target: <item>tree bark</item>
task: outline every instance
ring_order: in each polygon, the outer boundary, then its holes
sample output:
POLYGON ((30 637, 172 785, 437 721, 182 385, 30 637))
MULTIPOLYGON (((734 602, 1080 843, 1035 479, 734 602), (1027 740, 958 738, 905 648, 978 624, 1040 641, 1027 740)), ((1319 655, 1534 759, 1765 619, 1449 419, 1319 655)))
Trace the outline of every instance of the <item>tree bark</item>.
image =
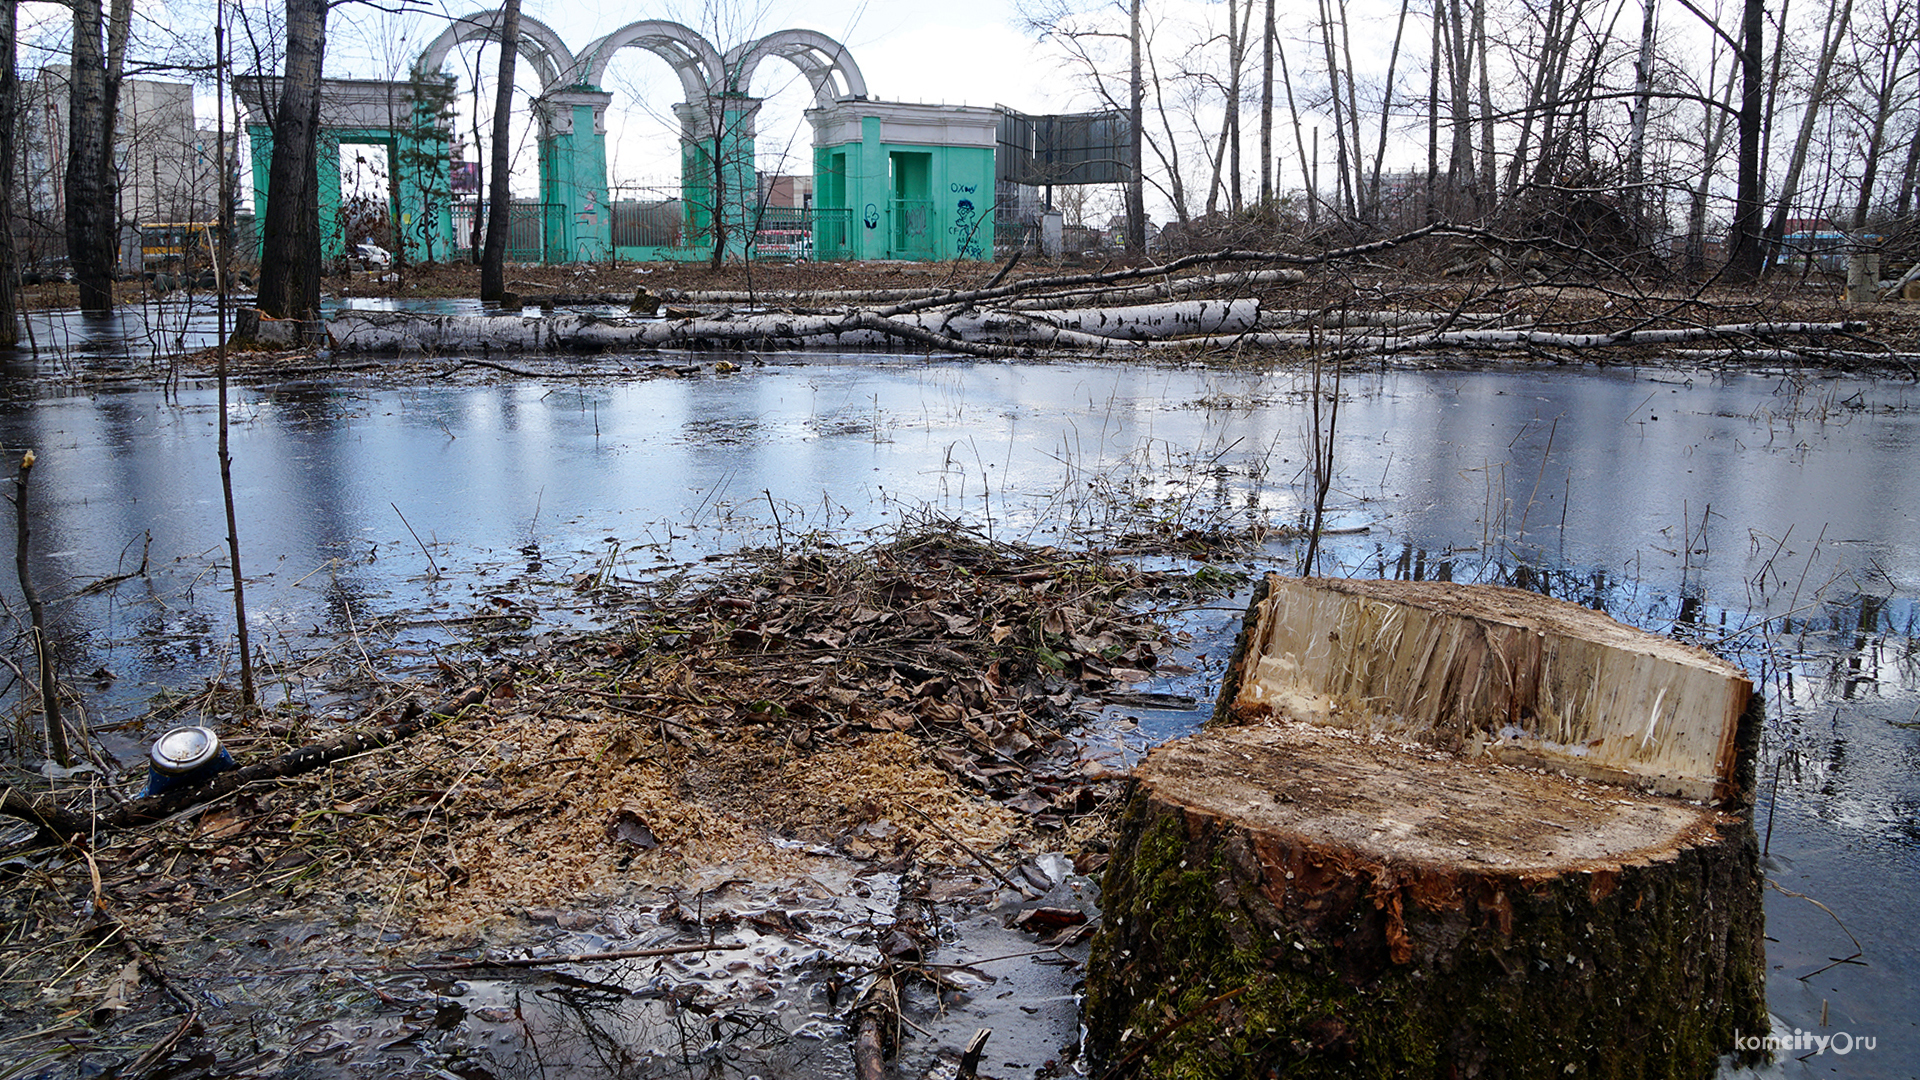
POLYGON ((1762 268, 1762 193, 1759 187, 1759 150, 1765 117, 1763 107, 1764 0, 1743 0, 1741 47, 1738 54, 1741 75, 1742 101, 1738 117, 1738 146, 1735 205, 1726 271, 1735 282, 1756 280, 1762 268))
POLYGON ((101 312, 112 310, 113 302, 115 201, 110 146, 113 135, 102 36, 104 30, 101 0, 74 0, 69 79, 68 156, 65 175, 66 233, 71 264, 82 311, 101 312))
POLYGON ((1398 1075, 1690 1077, 1708 1076, 1739 1035, 1765 1032, 1760 855, 1751 824, 1752 756, 1761 721, 1746 679, 1728 664, 1669 640, 1629 630, 1594 612, 1518 590, 1401 582, 1330 582, 1269 577, 1257 592, 1209 728, 1155 750, 1135 771, 1102 893, 1103 921, 1088 967, 1085 1024, 1093 1063, 1137 1062, 1138 1074, 1224 1077, 1398 1075), (1593 755, 1567 754, 1556 739, 1577 729, 1598 748, 1593 755), (1706 791, 1709 804, 1652 792, 1647 787, 1706 791), (1593 779, 1573 779, 1561 770, 1584 765, 1593 779), (1663 722, 1643 740, 1649 709, 1663 722))
MULTIPOLYGON (((499 301, 505 293, 505 265, 512 207, 510 184, 510 122, 514 91, 514 76, 520 24, 520 0, 504 0, 500 33, 500 56, 492 128, 492 172, 484 253, 482 258, 480 297, 483 301, 499 301)), ((721 196, 716 175, 715 200, 721 196)), ((716 202, 714 213, 717 221, 721 210, 716 202)))
POLYGON ((1272 135, 1274 105, 1273 90, 1276 32, 1276 0, 1265 0, 1262 35, 1263 45, 1263 74, 1261 100, 1262 111, 1260 129, 1261 165, 1261 179, 1260 200, 1263 209, 1271 209, 1275 197, 1273 144, 1272 135))
POLYGON ((11 346, 19 340, 18 257, 14 242, 14 187, 19 109, 19 86, 17 76, 17 2, 7 0, 0 12, 0 84, 0 346, 11 346))
POLYGON ((1650 113, 1656 18, 1656 0, 1643 0, 1643 21, 1639 53, 1635 65, 1635 93, 1630 121, 1627 160, 1627 202, 1636 230, 1642 224, 1645 203, 1643 187, 1645 178, 1645 137, 1650 113))
POLYGON ((1146 245, 1143 161, 1143 109, 1141 0, 1130 0, 1129 155, 1132 173, 1126 186, 1125 211, 1127 218, 1126 248, 1132 255, 1144 254, 1146 245))
POLYGON ((322 261, 318 195, 320 92, 325 47, 327 0, 286 0, 286 58, 273 123, 273 143, 269 169, 269 192, 261 223, 262 245, 257 306, 271 318, 315 319, 319 310, 322 261))

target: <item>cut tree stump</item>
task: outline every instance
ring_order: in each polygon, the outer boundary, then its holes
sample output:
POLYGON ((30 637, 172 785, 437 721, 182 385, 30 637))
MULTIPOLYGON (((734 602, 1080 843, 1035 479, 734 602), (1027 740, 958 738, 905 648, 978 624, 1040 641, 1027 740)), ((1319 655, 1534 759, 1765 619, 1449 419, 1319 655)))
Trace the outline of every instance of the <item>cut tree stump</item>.
POLYGON ((1593 611, 1514 589, 1429 583, 1269 578, 1253 599, 1213 720, 1202 733, 1161 746, 1137 767, 1106 880, 1085 1002, 1089 1055, 1111 1072, 1158 1077, 1710 1077, 1741 1035, 1765 1034, 1763 916, 1750 791, 1760 708, 1740 670, 1706 652, 1622 626, 1593 611))

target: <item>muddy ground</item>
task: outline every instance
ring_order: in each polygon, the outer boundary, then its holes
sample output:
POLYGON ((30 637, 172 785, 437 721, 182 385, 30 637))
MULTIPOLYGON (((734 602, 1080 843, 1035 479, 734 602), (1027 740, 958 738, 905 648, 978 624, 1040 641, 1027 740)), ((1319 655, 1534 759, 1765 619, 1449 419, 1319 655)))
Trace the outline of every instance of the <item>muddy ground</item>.
MULTIPOLYGON (((1180 669, 1175 639, 1138 610, 1194 602, 1233 582, 1230 573, 1150 573, 1095 553, 1006 545, 935 522, 859 550, 821 542, 718 559, 708 573, 643 584, 589 572, 554 601, 592 609, 613 629, 555 639, 529 636, 532 612, 481 607, 467 652, 428 677, 394 683, 368 667, 268 674, 359 686, 352 709, 242 708, 231 684, 162 700, 140 730, 197 722, 215 727, 241 764, 284 761, 297 749, 391 727, 414 704, 468 692, 475 705, 385 749, 244 787, 156 822, 15 844, 3 860, 5 940, 0 946, 0 1076, 525 1075, 539 1055, 548 1075, 851 1075, 866 1023, 907 1075, 952 1070, 976 1026, 1000 1030, 982 1076, 1057 1076, 1077 1054, 1075 988, 1091 930, 1119 774, 1083 738, 1089 717, 1151 675, 1180 669), (626 1065, 611 1069, 578 1056, 609 1039, 626 1065)), ((140 796, 145 768, 102 765, 56 785, 16 772, 16 789, 88 819, 140 796)), ((1222 550, 1220 538, 1165 536, 1160 544, 1190 553, 1222 550)))
MULTIPOLYGON (((1223 573, 1150 574, 1097 552, 1012 548, 939 525, 856 550, 821 541, 738 555, 705 573, 643 583, 594 574, 567 583, 551 602, 591 612, 612 630, 563 638, 532 634, 533 615, 504 600, 476 612, 468 650, 433 674, 397 679, 379 657, 271 674, 324 681, 340 708, 242 709, 230 684, 167 698, 124 726, 135 743, 174 723, 210 723, 244 764, 275 760, 306 745, 394 724, 409 702, 437 702, 506 667, 478 706, 399 744, 327 767, 255 784, 163 821, 46 842, 21 836, 0 855, 0 1079, 97 1076, 850 1076, 864 1026, 880 1025, 898 1075, 954 1075, 974 1026, 996 1028, 979 1076, 1054 1076, 1074 1065, 1075 1000, 1119 778, 1084 738, 1088 717, 1173 663, 1180 643, 1136 610, 1185 604, 1233 582, 1223 573)), ((1832 285, 1809 281, 1746 292, 1461 283, 1372 266, 1269 292, 1276 305, 1503 309, 1560 329, 1595 330, 1645 322, 1866 321, 1855 348, 1920 352, 1920 305, 1842 306, 1832 285)), ((512 267, 508 281, 525 299, 718 289, 966 288, 996 271, 982 265, 807 264, 740 266, 512 267)), ((57 782, 14 770, 14 791, 87 815, 139 796, 145 768, 131 757, 57 782)), ((329 277, 332 295, 475 296, 477 271, 446 266, 329 277)), ((1233 538, 1168 535, 1128 545, 1204 558, 1233 550, 1233 538)), ((71 305, 70 286, 37 286, 28 304, 71 305)), ((1015 273, 1096 270, 1037 264, 1015 273)))

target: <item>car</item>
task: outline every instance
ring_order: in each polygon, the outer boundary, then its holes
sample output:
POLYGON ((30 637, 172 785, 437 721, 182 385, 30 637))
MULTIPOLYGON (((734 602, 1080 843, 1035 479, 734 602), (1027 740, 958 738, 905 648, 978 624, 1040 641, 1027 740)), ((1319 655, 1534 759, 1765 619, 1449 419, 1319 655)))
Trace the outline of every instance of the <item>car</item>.
POLYGON ((32 262, 21 270, 21 283, 27 285, 47 283, 64 283, 73 281, 74 275, 69 257, 62 255, 48 257, 32 262))
POLYGON ((370 268, 384 268, 392 263, 392 254, 382 247, 369 241, 364 241, 355 245, 353 256, 355 260, 370 268))

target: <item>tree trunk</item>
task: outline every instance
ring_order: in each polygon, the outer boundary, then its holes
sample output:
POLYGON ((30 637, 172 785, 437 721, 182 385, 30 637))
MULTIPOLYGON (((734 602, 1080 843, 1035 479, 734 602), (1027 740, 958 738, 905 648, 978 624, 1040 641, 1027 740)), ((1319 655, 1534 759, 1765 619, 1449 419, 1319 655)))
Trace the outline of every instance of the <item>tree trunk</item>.
POLYGON ((1088 969, 1085 1021, 1092 1061, 1138 1065, 1137 1075, 1272 1076, 1709 1076, 1722 1053, 1744 1058, 1736 1037, 1766 1033, 1761 879, 1751 818, 1752 754, 1761 722, 1746 679, 1724 662, 1670 640, 1629 630, 1594 612, 1518 590, 1408 582, 1331 582, 1269 577, 1257 593, 1209 729, 1157 749, 1136 769, 1103 890, 1103 922, 1088 969), (1684 791, 1712 805, 1656 792, 1684 791))
POLYGON ((1485 0, 1474 0, 1472 10, 1473 24, 1472 31, 1478 70, 1481 143, 1479 162, 1480 174, 1476 187, 1481 200, 1480 211, 1484 217, 1494 211, 1498 194, 1495 183, 1497 165, 1494 152, 1494 109, 1491 92, 1485 0))
POLYGON ((70 64, 68 154, 65 177, 67 243, 81 310, 96 312, 110 311, 113 305, 115 200, 112 183, 111 132, 103 45, 103 12, 99 0, 74 0, 70 64))
POLYGON ((1739 71, 1736 64, 1730 67, 1718 106, 1711 102, 1704 103, 1703 160, 1699 180, 1690 193, 1690 201, 1683 267, 1687 275, 1697 275, 1705 269, 1705 237, 1708 197, 1727 126, 1727 119, 1739 71))
POLYGON ((1431 15, 1431 37, 1427 110, 1428 131, 1427 172, 1425 183, 1425 224, 1433 224, 1441 220, 1437 191, 1440 101, 1439 82, 1442 58, 1442 30, 1444 22, 1437 2, 1431 15))
POLYGON ((1342 94, 1343 77, 1350 84, 1352 77, 1351 72, 1342 72, 1335 44, 1332 9, 1328 0, 1319 0, 1322 45, 1329 86, 1329 101, 1330 115, 1336 138, 1336 203, 1341 213, 1350 220, 1355 216, 1355 197, 1349 178, 1349 156, 1346 109, 1342 94))
POLYGON ((1260 198, 1262 208, 1271 210, 1275 196, 1274 179, 1274 163, 1272 133, 1274 106, 1273 91, 1276 27, 1276 0, 1266 0, 1263 21, 1263 74, 1261 98, 1262 110, 1260 129, 1261 165, 1261 179, 1260 198))
POLYGON ((1863 153, 1862 172, 1850 227, 1857 243, 1865 231, 1871 208, 1872 197, 1885 147, 1887 127, 1899 105, 1895 100, 1905 76, 1902 69, 1908 49, 1912 47, 1913 27, 1904 23, 1899 14, 1890 13, 1881 28, 1886 32, 1878 44, 1878 85, 1872 88, 1874 93, 1869 133, 1863 153))
MULTIPOLYGON (((505 266, 512 206, 510 188, 510 121, 514 90, 514 76, 520 24, 520 0, 505 0, 502 10, 499 68, 492 127, 492 169, 485 248, 481 265, 480 298, 484 301, 499 301, 505 293, 505 266)), ((720 177, 716 175, 714 218, 720 220, 720 177)), ((719 146, 716 138, 716 173, 719 146)))
POLYGON ((1367 179, 1366 193, 1362 206, 1362 220, 1377 225, 1381 223, 1381 187, 1383 166, 1389 131, 1389 121, 1392 114, 1394 77, 1410 6, 1410 0, 1402 0, 1383 84, 1380 123, 1372 169, 1367 179))
POLYGON ((1852 0, 1843 0, 1838 9, 1830 7, 1813 82, 1778 197, 1764 231, 1764 243, 1767 250, 1777 250, 1785 234, 1786 224, 1798 195, 1798 189, 1814 129, 1822 117, 1829 78, 1852 8, 1852 0))
POLYGON ((1481 200, 1476 189, 1477 172, 1474 161, 1470 97, 1472 52, 1459 0, 1446 0, 1447 58, 1451 91, 1451 120, 1452 146, 1448 172, 1449 195, 1455 206, 1463 190, 1471 193, 1477 216, 1481 200))
POLYGON ((1291 83, 1290 72, 1283 45, 1276 39, 1276 57, 1279 63, 1283 87, 1286 93, 1291 127, 1296 145, 1296 155, 1300 166, 1309 224, 1313 223, 1316 215, 1317 193, 1314 188, 1299 110, 1291 83))
POLYGON ((1917 175, 1920 175, 1920 133, 1908 140, 1908 152, 1901 175, 1901 180, 1895 204, 1895 221, 1907 222, 1912 209, 1917 175))
MULTIPOLYGON (((1347 16, 1345 0, 1339 0, 1341 35, 1341 48, 1344 67, 1349 76, 1346 81, 1347 105, 1346 110, 1350 129, 1348 135, 1351 152, 1351 211, 1357 219, 1364 196, 1365 170, 1361 116, 1358 108, 1356 82, 1351 74, 1357 70, 1351 48, 1350 25, 1347 16)), ((1387 110, 1384 96, 1382 110, 1383 116, 1387 110)), ((1390 96, 1390 85, 1382 93, 1390 96)))
POLYGON ((318 194, 320 95, 328 7, 326 0, 286 0, 286 57, 273 124, 268 196, 261 223, 262 247, 256 305, 272 318, 315 319, 319 309, 322 261, 318 194))
MULTIPOLYGON (((1156 103, 1156 111, 1162 120, 1163 130, 1166 136, 1163 151, 1161 142, 1154 144, 1156 155, 1160 160, 1167 173, 1169 191, 1176 220, 1183 223, 1189 221, 1191 217, 1187 194, 1182 176, 1178 146, 1179 142, 1172 129, 1163 96, 1162 83, 1158 77, 1156 66, 1152 81, 1156 103)), ((1149 54, 1147 63, 1154 62, 1149 54)), ((1141 207, 1144 214, 1144 202, 1141 207)))
POLYGON ((1126 247, 1129 252, 1136 255, 1143 254, 1146 246, 1143 161, 1143 100, 1141 14, 1142 0, 1130 0, 1129 156, 1132 173, 1126 185, 1125 208, 1127 219, 1126 247))
POLYGON ((1643 0, 1643 21, 1639 53, 1635 67, 1635 93, 1630 121, 1627 157, 1627 203, 1635 229, 1640 228, 1644 213, 1645 202, 1643 188, 1645 176, 1645 136, 1650 112, 1656 17, 1656 0, 1643 0))
POLYGON ((17 121, 19 114, 19 86, 17 76, 17 3, 9 0, 0 11, 0 78, 0 346, 11 346, 19 341, 18 258, 14 242, 13 215, 17 121))
POLYGON ((1241 116, 1242 74, 1244 66, 1247 36, 1255 0, 1243 0, 1246 12, 1237 22, 1233 20, 1234 8, 1232 1, 1228 5, 1230 36, 1231 63, 1227 103, 1229 194, 1229 207, 1236 215, 1244 209, 1242 182, 1242 137, 1241 116))
POLYGON ((1735 208, 1730 234, 1727 273, 1734 281, 1750 281, 1758 278, 1762 263, 1762 193, 1759 188, 1759 149, 1765 117, 1763 112, 1764 88, 1762 56, 1764 48, 1764 0, 1743 0, 1741 47, 1738 54, 1742 86, 1742 102, 1738 117, 1738 141, 1735 208))
POLYGON ((1516 138, 1503 189, 1504 196, 1510 198, 1518 193, 1520 176, 1524 175, 1536 124, 1541 126, 1540 142, 1543 162, 1546 148, 1551 139, 1551 118, 1559 108, 1559 86, 1564 74, 1566 55, 1561 48, 1561 26, 1566 17, 1564 0, 1550 0, 1540 48, 1538 71, 1530 81, 1527 106, 1521 118, 1521 130, 1516 138))

